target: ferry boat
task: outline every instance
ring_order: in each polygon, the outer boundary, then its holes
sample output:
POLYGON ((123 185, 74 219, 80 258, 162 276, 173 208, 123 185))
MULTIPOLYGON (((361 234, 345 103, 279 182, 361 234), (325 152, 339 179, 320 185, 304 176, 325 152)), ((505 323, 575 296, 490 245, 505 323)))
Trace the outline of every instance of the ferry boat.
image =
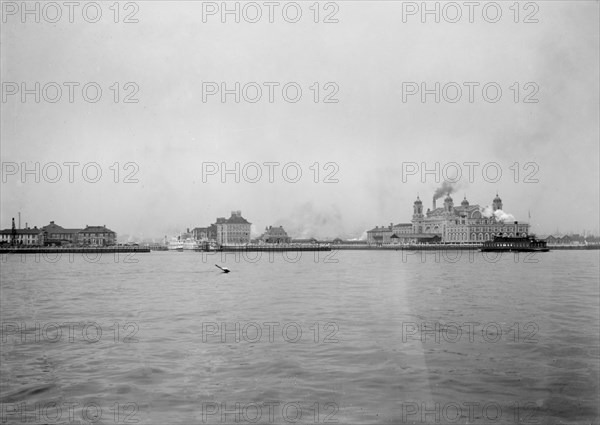
POLYGON ((484 242, 480 252, 548 252, 547 243, 544 241, 537 240, 533 235, 522 234, 522 235, 517 234, 516 236, 495 236, 493 240, 484 242))
POLYGON ((182 249, 185 250, 192 250, 192 251, 197 249, 200 247, 200 243, 194 239, 190 238, 188 238, 183 241, 182 245, 182 249))
POLYGON ((216 251, 220 250, 216 242, 203 239, 205 240, 202 240, 198 241, 197 245, 194 251, 199 252, 216 251))
POLYGON ((177 238, 173 237, 169 243, 168 248, 169 251, 183 251, 183 242, 179 239, 181 238, 177 238))

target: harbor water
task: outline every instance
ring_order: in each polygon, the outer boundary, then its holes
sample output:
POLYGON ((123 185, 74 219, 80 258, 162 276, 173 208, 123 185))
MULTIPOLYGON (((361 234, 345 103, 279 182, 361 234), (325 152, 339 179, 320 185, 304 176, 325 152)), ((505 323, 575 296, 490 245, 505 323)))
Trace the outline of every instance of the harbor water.
POLYGON ((0 265, 2 339, 0 357, 2 423, 190 424, 213 423, 411 423, 489 423, 598 424, 599 340, 599 251, 555 251, 539 254, 484 254, 475 252, 333 251, 329 252, 229 253, 162 252, 94 255, 3 255, 0 265), (232 270, 226 275, 215 267, 215 263, 232 270))

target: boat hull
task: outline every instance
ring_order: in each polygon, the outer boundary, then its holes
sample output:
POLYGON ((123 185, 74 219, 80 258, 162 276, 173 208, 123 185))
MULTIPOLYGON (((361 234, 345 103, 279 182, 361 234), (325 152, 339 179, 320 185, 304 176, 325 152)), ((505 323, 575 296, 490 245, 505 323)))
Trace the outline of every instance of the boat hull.
POLYGON ((481 248, 480 251, 483 252, 548 252, 551 251, 547 248, 481 248))
POLYGON ((527 235, 520 236, 498 236, 494 237, 493 241, 486 241, 481 248, 480 252, 548 252, 549 250, 545 241, 538 240, 533 236, 525 236, 527 235))

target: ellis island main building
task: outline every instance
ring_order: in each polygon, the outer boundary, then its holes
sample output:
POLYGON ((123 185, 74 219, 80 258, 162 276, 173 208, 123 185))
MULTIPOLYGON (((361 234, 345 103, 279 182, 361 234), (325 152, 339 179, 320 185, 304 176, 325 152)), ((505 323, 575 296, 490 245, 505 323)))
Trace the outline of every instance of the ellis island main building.
POLYGON ((423 212, 423 204, 418 196, 413 206, 413 217, 411 223, 391 224, 387 226, 376 227, 367 232, 367 240, 369 244, 412 243, 430 243, 434 242, 457 243, 481 243, 488 240, 492 240, 495 235, 501 234, 513 236, 518 234, 529 233, 529 224, 505 220, 502 216, 507 216, 502 210, 502 201, 497 194, 492 203, 492 209, 488 211, 478 205, 470 205, 465 196, 459 207, 454 205, 453 200, 448 193, 444 201, 444 206, 437 209, 435 197, 431 209, 427 209, 426 213, 423 212))

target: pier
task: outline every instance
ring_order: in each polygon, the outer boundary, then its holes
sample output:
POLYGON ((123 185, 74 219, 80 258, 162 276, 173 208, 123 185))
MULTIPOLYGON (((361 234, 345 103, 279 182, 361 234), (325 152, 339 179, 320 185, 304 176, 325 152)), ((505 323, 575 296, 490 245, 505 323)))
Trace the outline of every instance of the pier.
POLYGON ((0 254, 34 254, 57 253, 146 253, 150 252, 150 248, 138 246, 111 246, 107 247, 4 247, 0 248, 0 254))
POLYGON ((323 245, 312 244, 308 245, 280 244, 273 245, 254 245, 232 246, 222 246, 215 251, 230 252, 273 252, 296 251, 331 251, 331 247, 329 244, 323 245))

